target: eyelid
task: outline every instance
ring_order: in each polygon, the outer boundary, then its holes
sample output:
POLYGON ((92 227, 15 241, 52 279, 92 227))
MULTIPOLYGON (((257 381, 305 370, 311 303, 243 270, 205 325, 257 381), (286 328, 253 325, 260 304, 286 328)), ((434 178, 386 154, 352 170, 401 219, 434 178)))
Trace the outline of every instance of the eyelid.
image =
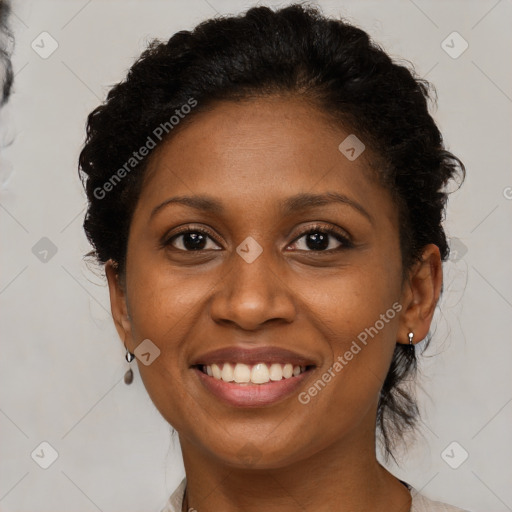
POLYGON ((352 236, 347 232, 329 223, 323 224, 317 222, 305 228, 301 228, 300 232, 289 245, 292 245, 305 236, 314 232, 322 232, 337 239, 342 244, 339 248, 320 251, 316 251, 312 250, 308 251, 303 251, 301 252, 324 253, 330 253, 348 248, 353 247, 352 236))
MULTIPOLYGON (((170 245, 173 240, 179 236, 191 232, 198 232, 206 235, 218 245, 217 237, 209 229, 202 226, 200 227, 193 224, 187 224, 179 227, 170 235, 167 234, 162 238, 161 247, 165 248, 170 245)), ((192 253, 194 252, 198 253, 203 251, 185 251, 177 249, 178 252, 188 252, 192 253)))
MULTIPOLYGON (((298 240, 312 232, 319 231, 334 237, 339 237, 338 241, 343 245, 339 248, 324 251, 304 251, 307 252, 332 252, 353 246, 352 238, 349 233, 328 223, 324 224, 316 222, 300 230, 300 231, 287 246, 287 247, 297 242, 298 240)), ((200 227, 193 224, 189 224, 180 227, 170 235, 165 235, 162 240, 161 247, 165 248, 170 245, 173 240, 181 235, 191 232, 198 232, 207 235, 215 244, 220 245, 215 236, 209 229, 202 226, 200 227)), ((200 253, 205 250, 197 251, 185 251, 177 249, 178 252, 200 253)))

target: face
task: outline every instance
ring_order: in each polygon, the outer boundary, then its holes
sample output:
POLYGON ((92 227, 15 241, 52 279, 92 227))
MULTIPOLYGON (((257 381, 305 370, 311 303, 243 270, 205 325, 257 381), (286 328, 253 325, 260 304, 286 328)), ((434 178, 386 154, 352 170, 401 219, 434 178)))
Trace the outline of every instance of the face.
POLYGON ((231 466, 242 466, 249 461, 263 468, 280 467, 339 444, 373 438, 378 397, 397 341, 406 343, 408 329, 428 329, 429 315, 421 322, 411 313, 423 296, 402 280, 397 210, 387 191, 378 184, 368 166, 369 147, 356 160, 349 160, 337 147, 352 132, 334 127, 321 113, 296 99, 266 98, 237 103, 219 102, 211 111, 201 113, 154 154, 130 227, 126 266, 126 288, 120 289, 110 270, 108 274, 113 311, 120 336, 132 353, 146 339, 145 353, 160 354, 147 366, 137 359, 144 385, 160 413, 179 433, 181 442, 231 466), (246 380, 248 375, 265 383, 229 383, 229 362, 238 380, 246 380), (211 201, 172 201, 184 195, 211 201), (289 376, 290 366, 301 374, 289 376))

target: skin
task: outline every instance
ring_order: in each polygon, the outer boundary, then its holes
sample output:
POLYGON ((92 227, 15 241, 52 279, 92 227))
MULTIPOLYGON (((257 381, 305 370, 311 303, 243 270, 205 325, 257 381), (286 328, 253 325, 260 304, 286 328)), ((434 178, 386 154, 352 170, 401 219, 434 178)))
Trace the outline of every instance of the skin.
POLYGON ((436 245, 425 246, 422 261, 410 268, 404 280, 399 244, 398 213, 389 193, 379 185, 369 168, 370 147, 355 161, 349 161, 337 148, 351 131, 330 123, 323 114, 299 99, 278 96, 241 102, 221 102, 186 125, 152 155, 148 175, 133 216, 127 249, 126 282, 120 281, 110 261, 106 266, 113 317, 122 342, 132 353, 141 341, 149 338, 162 352, 148 367, 137 361, 146 390, 165 419, 178 431, 187 477, 187 504, 200 512, 239 511, 409 511, 412 497, 405 487, 377 462, 375 454, 375 426, 378 398, 396 343, 408 343, 408 332, 413 331, 415 342, 422 340, 428 333, 442 284, 441 259, 436 245), (396 302, 403 308, 306 406, 294 395, 269 407, 236 408, 219 401, 204 388, 190 367, 194 358, 211 350, 228 346, 252 347, 273 344, 311 357, 318 365, 298 392, 306 390, 344 354, 359 334, 378 320, 396 302), (300 193, 340 192, 363 207, 369 217, 347 204, 336 203, 302 209, 285 216, 278 209, 287 197, 300 193), (202 212, 180 204, 168 205, 151 218, 152 210, 172 196, 207 194, 222 202, 224 213, 202 212), (347 232, 353 245, 348 247, 330 235, 329 253, 313 250, 304 234, 315 223, 347 232), (186 224, 212 232, 202 251, 187 251, 182 235, 164 248, 158 244, 186 224), (249 235, 264 249, 261 255, 249 265, 234 249, 249 235), (255 454, 252 461, 242 458, 238 452, 249 447, 255 454))

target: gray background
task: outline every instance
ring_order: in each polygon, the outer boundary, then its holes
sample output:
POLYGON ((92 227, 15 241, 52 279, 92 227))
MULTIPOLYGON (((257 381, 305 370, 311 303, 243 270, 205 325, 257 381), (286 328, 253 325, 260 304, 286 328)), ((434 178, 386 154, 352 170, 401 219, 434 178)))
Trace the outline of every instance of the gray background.
MULTIPOLYGON (((218 0, 161 1, 65 0, 14 1, 11 24, 16 36, 14 94, 1 114, 0 225, 2 236, 0 287, 2 338, 0 365, 0 511, 159 511, 184 474, 178 445, 170 439, 170 430, 149 399, 136 371, 133 386, 125 387, 122 378, 127 366, 122 345, 112 323, 106 282, 81 259, 89 248, 81 227, 86 202, 76 171, 86 116, 104 98, 109 86, 120 80, 151 37, 165 38, 218 13, 238 13, 253 3, 218 0), (35 449, 41 464, 50 451, 39 444, 46 440, 59 454, 49 469, 42 469, 31 456, 35 449), (45 59, 31 47, 33 43, 48 50, 52 44, 44 30, 59 44, 55 52, 45 59), (58 251, 43 253, 50 246, 46 236, 58 251)), ((445 290, 434 324, 434 339, 423 360, 418 395, 424 417, 415 443, 402 452, 401 468, 389 467, 428 496, 475 511, 512 511, 511 463, 512 388, 511 384, 512 270, 511 81, 512 1, 325 1, 319 2, 327 14, 342 15, 368 31, 391 55, 413 61, 418 73, 436 84, 439 107, 433 111, 449 147, 468 167, 467 183, 450 199, 447 227, 454 253, 445 266, 445 290), (464 43, 456 36, 447 39, 452 57, 441 44, 455 30, 470 46, 456 58, 464 43), (467 451, 469 457, 454 470, 448 463, 458 465, 467 451)))

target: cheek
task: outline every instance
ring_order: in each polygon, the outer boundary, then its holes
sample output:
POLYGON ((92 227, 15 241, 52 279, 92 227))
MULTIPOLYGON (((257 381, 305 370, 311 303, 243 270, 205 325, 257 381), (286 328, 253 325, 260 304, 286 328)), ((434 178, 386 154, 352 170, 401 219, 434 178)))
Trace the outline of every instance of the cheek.
POLYGON ((401 287, 400 268, 391 268, 378 258, 366 258, 363 264, 352 264, 322 277, 315 275, 305 278, 297 279, 296 287, 297 295, 302 302, 302 308, 311 323, 316 324, 324 333, 324 339, 332 341, 331 346, 343 351, 349 338, 354 339, 359 335, 377 324, 380 338, 388 339, 394 336, 394 328, 397 323, 401 287))
POLYGON ((318 377, 327 385, 320 383, 306 391, 309 397, 314 396, 320 408, 336 406, 356 410, 374 403, 377 397, 390 365, 396 343, 401 307, 400 298, 401 270, 397 265, 394 269, 379 259, 368 260, 368 265, 347 268, 328 279, 308 282, 302 281, 302 295, 310 320, 321 334, 319 338, 325 345, 325 351, 331 353, 318 377))
POLYGON ((160 265, 143 264, 134 258, 132 266, 129 270, 127 286, 132 322, 132 337, 135 347, 147 338, 153 342, 161 353, 148 367, 136 359, 142 379, 150 397, 166 420, 178 429, 182 423, 186 425, 190 403, 191 397, 183 383, 186 381, 188 369, 184 344, 202 330, 197 328, 202 320, 201 314, 208 291, 215 286, 216 280, 206 275, 202 278, 187 276, 181 271, 179 275, 160 265))
POLYGON ((136 266, 135 260, 128 284, 128 290, 130 306, 134 313, 135 326, 139 334, 148 337, 152 336, 166 344, 173 345, 173 341, 177 341, 181 338, 176 334, 195 318, 197 311, 198 305, 202 303, 210 290, 216 286, 214 276, 205 274, 200 277, 192 275, 183 270, 176 271, 161 264, 154 265, 147 263, 136 266))

